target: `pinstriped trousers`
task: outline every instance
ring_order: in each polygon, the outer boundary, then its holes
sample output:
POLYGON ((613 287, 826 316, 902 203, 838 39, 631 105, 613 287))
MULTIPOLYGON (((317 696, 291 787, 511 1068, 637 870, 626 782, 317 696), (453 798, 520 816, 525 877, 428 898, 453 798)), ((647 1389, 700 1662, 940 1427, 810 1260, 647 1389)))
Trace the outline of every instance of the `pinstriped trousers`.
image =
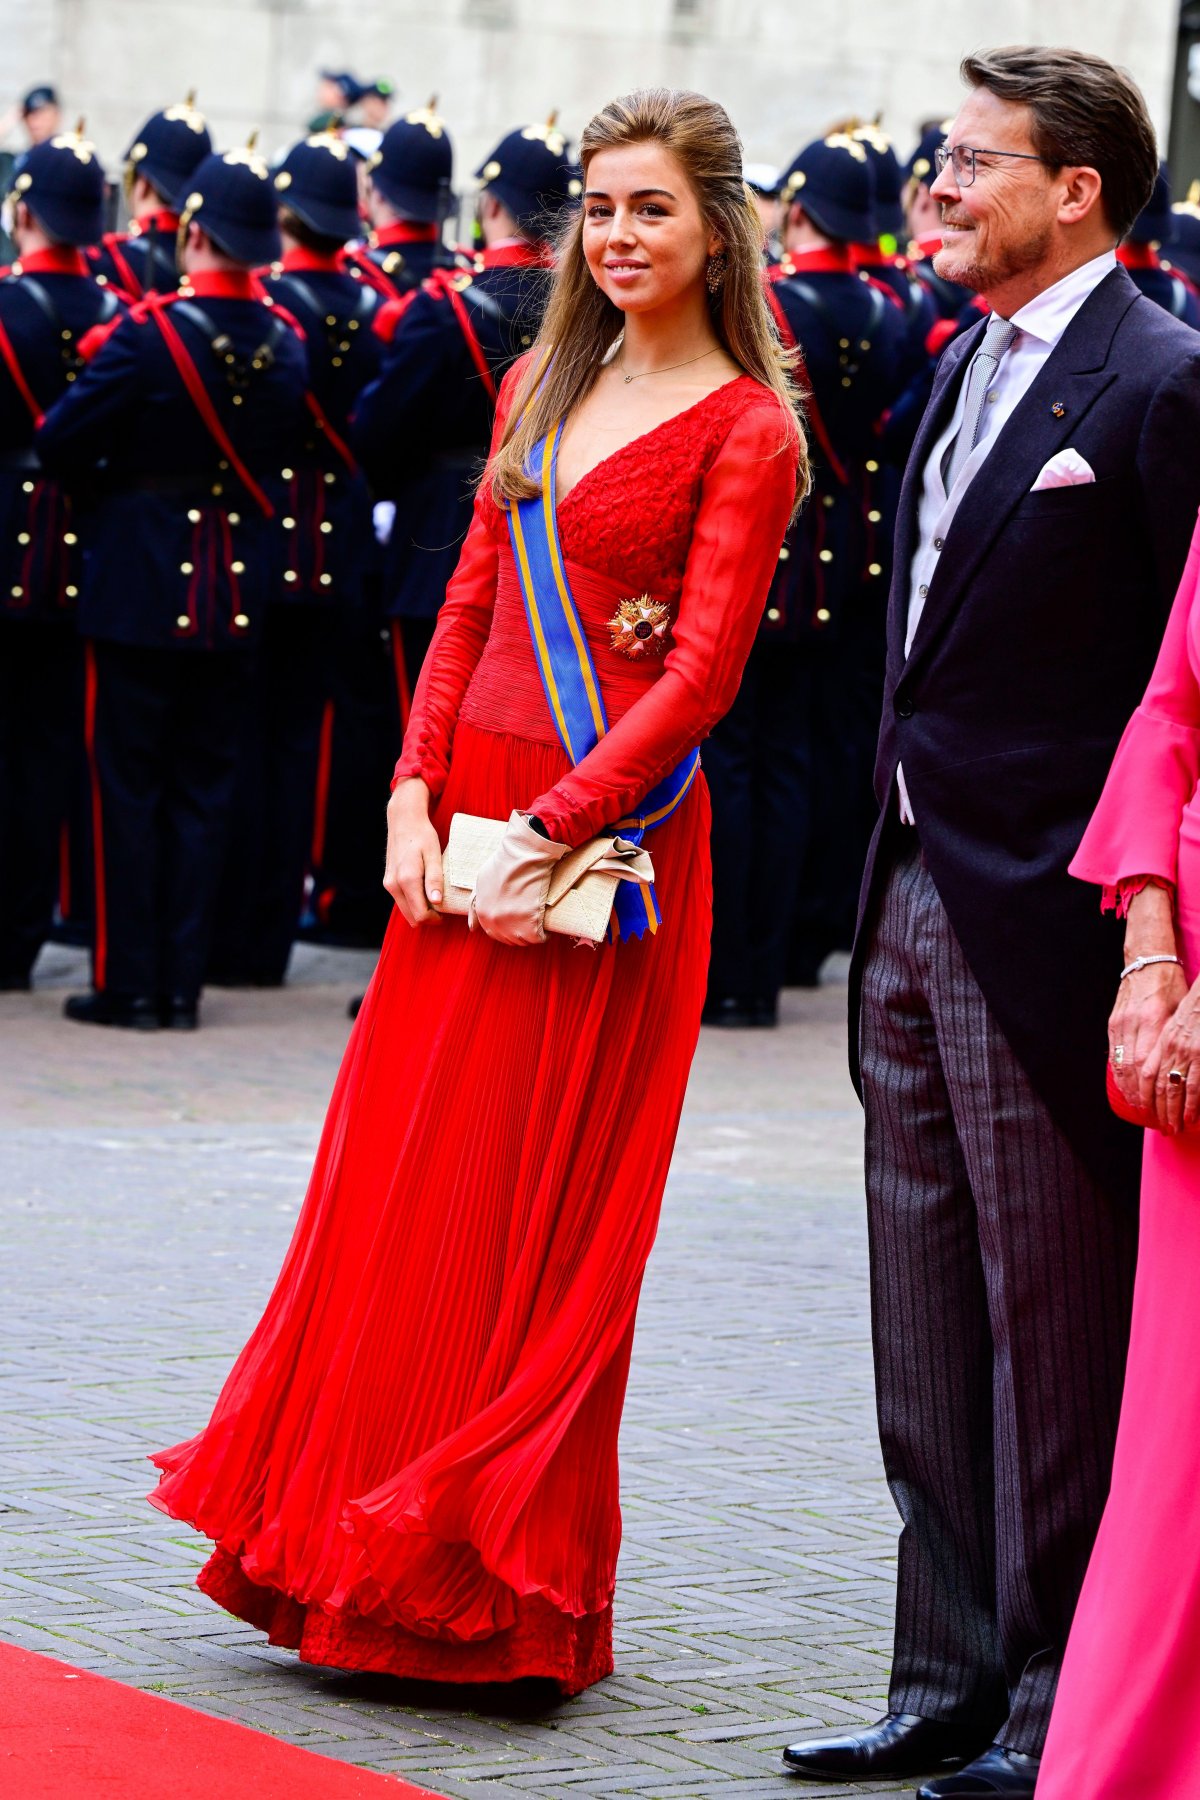
POLYGON ((887 876, 864 970, 860 1026, 877 1404, 885 1471, 902 1521, 890 1710, 971 1724, 1013 1750, 1041 1753, 1068 1630, 1107 1493, 1121 1396, 1136 1252, 1136 1215, 1128 1200, 1102 1190, 1075 1156, 1017 1062, 973 977, 912 832, 887 876))

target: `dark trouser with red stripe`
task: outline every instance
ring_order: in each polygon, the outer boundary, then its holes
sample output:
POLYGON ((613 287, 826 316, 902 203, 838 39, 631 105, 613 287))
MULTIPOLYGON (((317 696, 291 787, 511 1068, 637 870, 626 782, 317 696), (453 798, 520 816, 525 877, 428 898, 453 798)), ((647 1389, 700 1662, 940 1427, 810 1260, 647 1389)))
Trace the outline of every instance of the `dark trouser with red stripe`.
POLYGON ((329 606, 276 604, 268 609, 258 658, 253 714, 239 771, 231 846, 220 890, 208 978, 215 981, 273 984, 283 980, 300 920, 305 878, 310 862, 323 709, 329 689, 331 643, 340 623, 329 606))
POLYGON ((97 896, 94 985, 115 995, 196 998, 202 985, 233 805, 241 747, 253 694, 252 656, 237 652, 200 653, 128 646, 97 641, 87 645, 87 730, 93 785, 97 896))
POLYGON ((25 982, 51 925, 63 824, 68 809, 74 749, 77 753, 80 709, 80 644, 72 621, 0 621, 0 981, 13 985, 25 982))
POLYGON ((390 621, 397 713, 397 758, 401 740, 407 727, 413 694, 436 627, 436 617, 393 617, 390 621))
POLYGON ((709 999, 774 1003, 784 982, 801 874, 813 824, 814 695, 821 655, 808 646, 761 638, 753 647, 734 706, 702 747, 702 763, 711 794, 714 919, 709 984, 709 999))

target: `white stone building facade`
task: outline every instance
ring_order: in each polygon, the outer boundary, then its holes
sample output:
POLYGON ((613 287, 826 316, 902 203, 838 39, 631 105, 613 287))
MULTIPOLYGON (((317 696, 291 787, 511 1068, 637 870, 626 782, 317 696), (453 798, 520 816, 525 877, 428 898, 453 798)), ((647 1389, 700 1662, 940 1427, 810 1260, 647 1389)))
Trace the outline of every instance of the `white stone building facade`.
POLYGON ((724 101, 741 131, 748 159, 781 163, 836 118, 879 113, 906 155, 918 120, 953 110, 960 91, 956 64, 970 48, 1023 41, 1063 42, 1098 51, 1130 68, 1147 95, 1164 143, 1178 23, 1178 0, 994 0, 986 7, 963 0, 34 0, 0 0, 0 31, 9 99, 47 78, 59 86, 71 124, 80 113, 111 168, 144 115, 194 88, 223 148, 257 125, 269 153, 297 137, 312 109, 315 71, 323 65, 395 81, 403 110, 424 105, 435 92, 456 144, 459 186, 502 132, 558 108, 562 125, 573 138, 591 111, 614 94, 649 82, 696 87, 724 101))

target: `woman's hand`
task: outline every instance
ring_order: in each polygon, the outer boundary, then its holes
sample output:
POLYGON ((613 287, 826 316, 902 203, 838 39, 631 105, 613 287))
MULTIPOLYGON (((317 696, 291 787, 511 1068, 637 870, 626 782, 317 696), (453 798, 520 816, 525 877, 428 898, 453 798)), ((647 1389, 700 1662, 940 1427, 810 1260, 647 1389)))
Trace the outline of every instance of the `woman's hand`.
POLYGON ((1187 991, 1162 1032, 1158 1044, 1143 1069, 1143 1082, 1152 1082, 1152 1103, 1160 1128, 1169 1135, 1195 1128, 1200 1120, 1200 986, 1200 982, 1187 991), (1172 1074, 1183 1079, 1171 1080, 1172 1074))
POLYGON ((1164 1032, 1187 993, 1187 981, 1179 965, 1170 963, 1151 965, 1121 980, 1108 1027, 1113 1072, 1121 1092, 1131 1104, 1152 1108, 1158 1069, 1158 1055, 1164 1032))
MULTIPOLYGON (((1173 962, 1155 962, 1125 977, 1119 984, 1116 1002, 1109 1021, 1110 1058, 1117 1083, 1124 1097, 1134 1105, 1152 1109, 1159 1064, 1157 1056, 1163 1032, 1188 991, 1181 966, 1173 962)), ((1177 956, 1174 921, 1174 890, 1154 881, 1133 892, 1128 904, 1124 953, 1126 966, 1145 956, 1177 956)), ((1146 882, 1146 877, 1136 876, 1129 883, 1146 882)))
POLYGON ((443 899, 444 885, 440 840, 429 819, 429 789, 423 781, 414 778, 400 782, 393 792, 387 808, 388 832, 384 884, 409 926, 418 926, 441 917, 432 908, 443 899))

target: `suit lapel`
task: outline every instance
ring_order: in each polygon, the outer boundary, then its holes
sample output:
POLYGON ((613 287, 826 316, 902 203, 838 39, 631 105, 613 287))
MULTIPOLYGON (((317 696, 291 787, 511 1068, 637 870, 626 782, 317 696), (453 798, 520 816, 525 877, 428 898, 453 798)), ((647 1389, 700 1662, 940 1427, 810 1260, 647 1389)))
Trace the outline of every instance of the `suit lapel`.
POLYGON ((954 611, 1010 514, 1031 488, 1045 462, 1071 439, 1091 405, 1117 375, 1105 367, 1116 327, 1139 292, 1120 267, 1104 278, 1080 309, 1003 428, 958 508, 941 554, 906 666, 910 672, 925 655, 954 611))
POLYGON ((893 566, 893 585, 889 607, 889 650, 902 661, 906 634, 911 564, 917 545, 919 511, 927 459, 952 415, 959 390, 961 373, 969 363, 987 322, 981 319, 980 324, 948 346, 938 364, 933 386, 905 468, 898 508, 893 566))

